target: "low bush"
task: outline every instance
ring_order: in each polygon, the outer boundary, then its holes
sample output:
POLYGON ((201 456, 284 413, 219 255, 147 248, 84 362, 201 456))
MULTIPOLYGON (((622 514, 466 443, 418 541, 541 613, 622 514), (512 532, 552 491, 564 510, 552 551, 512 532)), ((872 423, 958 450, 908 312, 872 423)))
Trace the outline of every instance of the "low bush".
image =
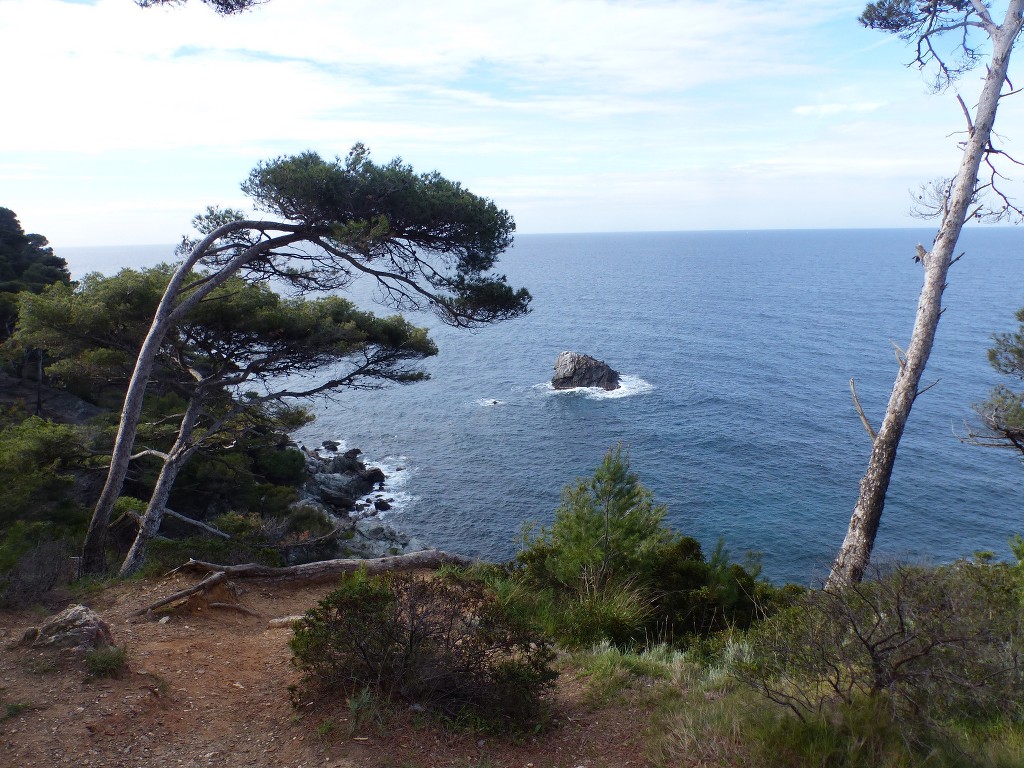
POLYGON ((430 579, 394 574, 371 577, 361 571, 343 576, 338 587, 297 624, 291 644, 295 662, 304 673, 304 686, 297 694, 340 691, 352 697, 367 689, 382 700, 401 699, 452 720, 466 718, 495 727, 509 725, 520 727, 535 723, 540 713, 540 695, 557 677, 551 666, 554 656, 548 640, 511 615, 482 583, 449 573, 430 579))
POLYGON ((304 534, 311 537, 323 536, 334 530, 335 526, 322 510, 306 506, 290 512, 287 518, 287 529, 290 534, 304 534))
POLYGON ((863 583, 808 593, 793 606, 752 630, 749 658, 737 668, 739 678, 793 715, 777 727, 800 737, 794 740, 806 754, 826 747, 815 732, 827 733, 839 749, 847 750, 853 742, 864 742, 867 751, 844 762, 827 761, 815 764, 876 765, 867 735, 883 736, 887 722, 917 757, 965 740, 970 724, 1019 723, 1024 710, 1024 675, 1019 661, 1024 635, 1016 573, 1008 566, 961 562, 938 568, 895 566, 877 573, 863 583))
POLYGON ((536 534, 529 527, 523 532, 522 549, 518 559, 528 576, 539 583, 558 585, 577 592, 581 585, 599 591, 616 578, 621 580, 635 574, 654 550, 671 542, 674 536, 662 524, 667 511, 664 505, 654 504, 652 493, 641 484, 636 474, 631 471, 629 458, 620 444, 608 452, 591 478, 580 480, 563 490, 561 503, 550 528, 541 527, 536 534))
POLYGON ((75 575, 72 571, 70 556, 77 551, 70 540, 42 538, 35 541, 30 532, 31 526, 16 523, 0 537, 0 560, 14 559, 9 568, 0 569, 0 606, 23 606, 41 602, 54 587, 61 583, 69 583, 75 575), (18 544, 19 540, 27 544, 23 547, 18 544))
POLYGON ((645 640, 644 631, 653 613, 652 599, 647 591, 628 584, 607 584, 601 588, 594 586, 569 596, 551 595, 556 607, 553 633, 562 644, 571 649, 587 648, 605 641, 624 647, 641 643, 645 640))
POLYGON ((540 584, 526 578, 513 566, 507 565, 478 565, 471 569, 472 577, 484 582, 509 614, 557 641, 560 646, 570 650, 584 649, 606 641, 625 647, 643 643, 646 637, 645 628, 652 614, 652 600, 648 591, 627 583, 611 582, 601 589, 582 585, 579 593, 540 584))
POLYGON ((300 451, 293 448, 261 447, 254 452, 254 471, 265 479, 265 482, 281 486, 294 486, 301 485, 305 480, 305 455, 300 451))

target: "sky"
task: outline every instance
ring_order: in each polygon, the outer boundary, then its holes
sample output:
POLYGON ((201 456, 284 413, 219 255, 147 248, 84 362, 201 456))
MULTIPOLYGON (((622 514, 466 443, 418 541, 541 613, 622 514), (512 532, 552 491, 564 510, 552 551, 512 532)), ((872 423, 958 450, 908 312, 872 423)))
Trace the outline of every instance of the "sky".
MULTIPOLYGON (((0 0, 0 68, 5 74, 5 106, 0 124, 0 205, 16 211, 26 231, 42 233, 57 247, 171 243, 190 231, 190 218, 210 204, 251 209, 238 186, 259 161, 312 149, 327 157, 345 154, 355 141, 366 143, 378 163, 399 156, 419 171, 439 171, 511 211, 520 233, 921 226, 909 215, 911 191, 924 181, 955 174, 964 119, 953 92, 930 93, 930 76, 906 66, 912 53, 901 41, 856 24, 864 3, 827 0, 271 0, 240 16, 222 18, 197 0, 172 8, 139 9, 132 0, 0 0)), ((1024 142, 1024 95, 1003 102, 997 126, 1010 149, 1024 142)), ((983 73, 970 72, 957 87, 971 105, 983 73)))

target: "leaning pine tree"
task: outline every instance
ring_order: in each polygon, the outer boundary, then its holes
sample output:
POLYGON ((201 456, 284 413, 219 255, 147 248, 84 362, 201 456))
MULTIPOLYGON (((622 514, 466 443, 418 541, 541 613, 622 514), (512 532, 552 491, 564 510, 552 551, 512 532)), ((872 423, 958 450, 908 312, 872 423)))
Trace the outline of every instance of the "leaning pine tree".
POLYGON ((107 478, 93 513, 82 553, 82 573, 101 573, 105 567, 104 550, 106 530, 131 461, 146 388, 166 334, 235 274, 248 280, 284 280, 300 293, 343 289, 362 276, 375 280, 379 300, 397 310, 429 310, 447 324, 466 329, 527 313, 530 293, 509 287, 504 276, 491 274, 500 253, 511 244, 515 224, 507 212, 435 173, 418 174, 397 159, 381 166, 371 162, 367 149, 358 143, 345 158, 327 162, 312 152, 278 159, 257 165, 242 189, 272 220, 247 219, 235 211, 212 209, 194 222, 203 238, 183 241, 180 252, 184 259, 170 278, 142 344, 127 390, 107 478))
MULTIPOLYGON (((166 508, 180 470, 199 452, 229 450, 246 436, 305 422, 306 415, 291 404, 296 400, 333 396, 344 390, 377 388, 385 382, 412 383, 428 377, 416 364, 437 351, 424 329, 416 328, 399 316, 381 318, 359 310, 340 296, 285 299, 265 285, 232 277, 210 294, 164 336, 148 389, 184 404, 181 414, 160 413, 147 438, 156 444, 134 455, 148 454, 162 463, 135 541, 119 570, 122 577, 135 572, 143 563, 148 543, 158 532, 166 512, 184 522, 190 519, 166 508)), ((44 349, 59 360, 49 371, 68 381, 87 382, 94 392, 102 384, 128 381, 136 356, 173 269, 163 265, 140 271, 126 269, 114 276, 88 275, 74 288, 59 284, 39 295, 23 294, 17 341, 44 349)))
POLYGON ((899 369, 881 426, 873 436, 873 447, 847 534, 827 580, 830 588, 861 580, 868 563, 880 521, 899 443, 919 389, 920 382, 931 351, 942 309, 941 300, 956 245, 965 222, 971 219, 1024 219, 1024 211, 1010 200, 998 186, 1003 179, 996 166, 1007 154, 994 144, 994 125, 999 101, 1015 92, 1008 76, 1011 53, 1021 33, 1024 0, 1001 3, 976 0, 881 0, 868 5, 859 20, 864 26, 892 33, 915 45, 915 65, 937 67, 936 89, 948 87, 963 73, 984 62, 987 72, 973 113, 958 96, 968 126, 960 166, 955 177, 932 186, 932 212, 941 219, 931 250, 917 249, 925 274, 910 344, 899 360, 899 369), (1001 24, 992 17, 995 6, 1005 7, 1001 24))

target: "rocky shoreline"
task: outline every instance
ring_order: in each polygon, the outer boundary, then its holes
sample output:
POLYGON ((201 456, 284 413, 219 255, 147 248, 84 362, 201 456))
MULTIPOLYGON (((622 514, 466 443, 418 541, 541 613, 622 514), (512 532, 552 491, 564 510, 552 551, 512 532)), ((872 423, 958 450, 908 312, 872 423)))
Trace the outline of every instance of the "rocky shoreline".
POLYGON ((292 505, 293 512, 312 511, 320 512, 333 523, 338 533, 334 540, 335 549, 329 553, 329 557, 371 558, 417 552, 428 548, 424 543, 380 519, 379 514, 390 510, 394 500, 388 493, 386 476, 379 467, 368 467, 359 457, 363 452, 357 448, 339 452, 339 443, 328 440, 315 449, 299 446, 306 459, 307 481, 301 489, 301 498, 292 505))

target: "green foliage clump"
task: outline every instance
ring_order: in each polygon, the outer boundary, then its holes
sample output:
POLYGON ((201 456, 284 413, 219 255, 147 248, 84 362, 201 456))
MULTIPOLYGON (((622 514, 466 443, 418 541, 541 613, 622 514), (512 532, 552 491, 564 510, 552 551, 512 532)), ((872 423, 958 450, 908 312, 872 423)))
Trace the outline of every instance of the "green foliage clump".
MULTIPOLYGON (((969 440, 981 445, 1015 449, 1024 456, 1024 392, 1005 385, 998 385, 991 393, 987 400, 974 406, 981 422, 981 430, 970 435, 969 440)), ((1020 324, 1017 331, 993 335, 994 345, 988 352, 989 361, 996 371, 1019 382, 1024 381, 1024 308, 1015 313, 1020 324)))
POLYGON ((0 428, 0 530, 16 521, 44 521, 73 526, 80 523, 83 510, 69 495, 74 481, 70 471, 87 466, 88 449, 81 428, 60 424, 34 417, 0 428))
MULTIPOLYGON (((525 289, 513 290, 504 277, 487 274, 496 264, 499 254, 511 245, 515 226, 512 217, 489 200, 477 196, 435 172, 417 174, 399 159, 380 165, 373 162, 366 147, 357 143, 345 158, 327 161, 311 151, 262 163, 253 170, 242 189, 262 209, 287 219, 330 231, 325 240, 333 247, 375 258, 389 258, 397 272, 415 276, 419 289, 432 293, 430 305, 449 322, 467 326, 525 315, 531 298, 525 289), (421 260, 439 255, 441 264, 429 265, 421 260)), ((328 288, 338 275, 319 273, 310 267, 305 279, 328 288)), ((215 211, 197 221, 200 231, 224 222, 215 211)), ((418 306, 418 297, 404 285, 400 288, 403 306, 418 306)))
POLYGON ((619 644, 673 641, 681 644, 729 627, 748 628, 754 620, 784 600, 784 592, 758 580, 759 568, 732 563, 721 543, 707 560, 698 541, 671 531, 664 525, 665 507, 654 503, 653 496, 630 469, 629 457, 620 445, 610 450, 593 476, 565 489, 551 528, 526 529, 517 561, 520 577, 534 588, 519 598, 532 604, 543 625, 564 643, 579 648, 604 640, 619 644))
POLYGON ((449 573, 426 579, 392 573, 374 577, 359 571, 342 577, 339 586, 297 624, 291 644, 295 662, 305 674, 306 691, 355 694, 367 689, 382 700, 400 699, 452 720, 469 719, 495 727, 506 726, 521 727, 534 723, 540 711, 540 695, 557 677, 551 666, 554 655, 547 640, 508 611, 482 583, 449 573))
POLYGON ((299 485, 305 480, 305 458, 301 451, 292 448, 262 447, 254 450, 254 471, 263 477, 267 483, 278 485, 299 485))
POLYGON ((263 522, 258 514, 244 514, 237 512, 229 512, 215 517, 210 521, 211 525, 235 538, 252 541, 261 538, 263 522))
POLYGON ((17 717, 33 708, 30 704, 19 702, 9 702, 3 706, 3 712, 0 716, 0 722, 17 717))
POLYGON ((38 234, 26 234, 13 211, 0 206, 0 342, 8 338, 13 331, 18 315, 18 294, 24 291, 38 293, 48 285, 56 283, 70 284, 70 277, 65 259, 55 256, 46 238, 38 234))
POLYGON ((325 535, 334 530, 334 526, 324 513, 319 509, 307 506, 301 506, 287 516, 288 531, 293 534, 302 534, 314 537, 325 535))
POLYGON ((738 669, 739 678, 790 712, 792 722, 778 727, 797 735, 801 750, 846 749, 859 738, 867 752, 846 762, 825 761, 817 764, 878 765, 868 735, 882 739, 879 748, 891 750, 893 739, 884 728, 896 733, 918 759, 942 745, 965 739, 978 724, 1019 723, 1024 710, 1024 673, 1019 664, 1024 628, 1021 614, 1019 574, 1010 565, 961 562, 948 566, 929 568, 899 565, 878 573, 864 583, 811 592, 752 631, 750 655, 738 669))
POLYGON ((601 591, 613 578, 637 573, 651 553, 672 540, 671 533, 662 525, 667 509, 653 503, 653 494, 642 486, 620 444, 608 452, 590 479, 581 479, 565 489, 551 528, 541 528, 536 538, 525 532, 519 561, 540 581, 557 584, 572 589, 585 580, 601 591))
POLYGON ((89 465, 89 440, 82 428, 54 423, 37 417, 21 420, 10 418, 0 429, 0 603, 20 605, 36 602, 66 573, 67 557, 84 534, 88 513, 75 491, 74 472, 85 472, 89 465))

